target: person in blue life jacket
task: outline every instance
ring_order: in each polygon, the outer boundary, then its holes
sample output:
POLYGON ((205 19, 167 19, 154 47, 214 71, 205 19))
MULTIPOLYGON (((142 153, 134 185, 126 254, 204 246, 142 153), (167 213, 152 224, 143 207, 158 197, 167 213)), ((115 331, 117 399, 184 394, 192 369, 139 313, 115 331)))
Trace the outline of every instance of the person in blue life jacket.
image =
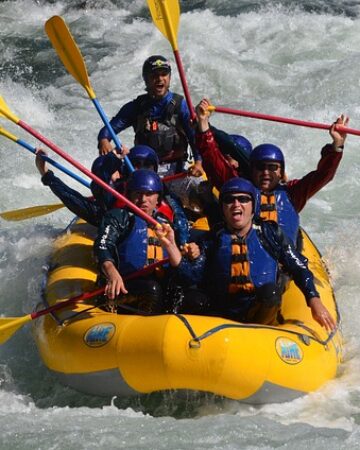
MULTIPOLYGON (((106 281, 105 294, 112 303, 117 298, 117 308, 122 311, 125 304, 143 312, 156 313, 162 311, 163 305, 163 294, 166 283, 166 269, 156 270, 149 276, 124 283, 123 276, 140 269, 150 264, 162 260, 168 254, 163 250, 153 229, 145 220, 139 217, 125 207, 110 210, 103 216, 94 245, 94 252, 101 273, 106 281)), ((127 196, 134 204, 147 214, 155 218, 158 222, 170 225, 163 215, 159 215, 157 211, 163 192, 163 184, 158 174, 150 170, 140 168, 131 174, 127 183, 127 196)))
MULTIPOLYGON (((187 150, 190 145, 195 163, 189 170, 192 175, 198 177, 203 174, 201 159, 194 143, 194 130, 190 122, 190 114, 185 99, 180 95, 170 91, 171 71, 170 62, 164 57, 160 55, 153 55, 145 60, 142 70, 142 74, 146 87, 147 93, 142 95, 124 105, 110 122, 114 130, 117 134, 129 127, 133 127, 135 134, 135 144, 147 145, 153 148, 158 155, 161 166, 166 166, 166 170, 174 173, 181 172, 187 157, 187 150)), ((113 150, 110 132, 103 126, 98 135, 98 146, 100 154, 105 154, 113 150)))
POLYGON ((279 272, 279 263, 292 276, 296 284, 302 292, 315 320, 329 331, 335 329, 336 324, 321 300, 315 287, 313 274, 308 268, 306 258, 296 251, 295 247, 276 222, 254 220, 258 192, 250 181, 239 177, 228 180, 223 186, 220 193, 220 200, 225 226, 215 234, 213 238, 203 243, 200 256, 191 262, 177 249, 172 230, 165 225, 157 232, 160 242, 169 255, 171 265, 177 269, 178 275, 184 284, 198 284, 211 300, 211 307, 208 313, 238 321, 268 324, 275 323, 281 306, 281 293, 276 282, 279 272))
POLYGON ((321 151, 321 157, 316 169, 308 173, 300 179, 287 180, 285 174, 285 159, 282 150, 274 144, 266 143, 259 145, 251 151, 248 163, 243 166, 240 162, 239 167, 234 167, 226 160, 209 123, 209 117, 208 108, 210 104, 209 100, 204 98, 196 107, 197 123, 196 143, 203 158, 204 167, 209 178, 218 191, 226 181, 236 176, 244 176, 250 179, 259 190, 260 197, 256 213, 264 220, 270 220, 277 221, 293 242, 297 242, 299 227, 299 215, 308 200, 332 180, 340 163, 347 134, 337 130, 336 125, 348 126, 349 118, 344 115, 339 116, 328 131, 334 142, 324 145, 321 151))

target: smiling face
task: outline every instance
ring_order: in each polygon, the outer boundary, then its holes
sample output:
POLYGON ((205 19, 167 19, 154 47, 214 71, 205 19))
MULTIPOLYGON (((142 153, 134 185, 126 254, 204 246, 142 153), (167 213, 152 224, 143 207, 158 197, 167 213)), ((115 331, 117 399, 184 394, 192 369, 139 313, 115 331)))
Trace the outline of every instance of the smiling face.
POLYGON ((138 207, 147 214, 151 216, 154 211, 158 205, 159 199, 159 193, 150 192, 144 191, 131 191, 129 195, 129 199, 138 207))
POLYGON ((253 212, 253 208, 252 197, 247 193, 236 192, 238 193, 229 193, 225 194, 221 200, 222 202, 222 209, 224 217, 226 224, 231 231, 237 231, 242 236, 248 233, 250 229, 252 224, 253 212))
POLYGON ((166 95, 169 90, 170 84, 171 74, 167 71, 161 70, 157 70, 147 75, 146 80, 146 86, 149 94, 155 98, 160 99, 166 95))
POLYGON ((252 181, 256 187, 258 187, 261 191, 268 192, 274 190, 281 180, 282 178, 282 172, 281 163, 276 161, 265 161, 256 161, 252 166, 252 181))

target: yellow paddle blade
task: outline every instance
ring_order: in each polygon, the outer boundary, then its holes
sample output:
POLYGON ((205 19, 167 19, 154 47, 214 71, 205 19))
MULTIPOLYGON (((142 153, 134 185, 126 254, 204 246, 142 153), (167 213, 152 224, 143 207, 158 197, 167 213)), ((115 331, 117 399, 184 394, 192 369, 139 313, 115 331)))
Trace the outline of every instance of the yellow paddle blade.
POLYGON ((11 112, 11 111, 5 102, 5 101, 1 95, 0 98, 0 116, 7 118, 17 124, 20 120, 15 114, 11 112))
POLYGON ((10 318, 4 318, 0 317, 0 345, 1 345, 7 341, 16 331, 28 322, 32 320, 31 314, 22 317, 10 318))
POLYGON ((18 221, 25 220, 31 218, 37 217, 48 214, 64 207, 64 206, 61 202, 60 204, 44 205, 9 211, 4 212, 0 213, 0 217, 8 221, 18 221))
POLYGON ((15 142, 17 142, 18 138, 7 130, 2 127, 0 127, 0 134, 10 139, 15 142))
POLYGON ((180 9, 178 0, 147 0, 148 5, 152 18, 153 22, 160 31, 169 41, 174 51, 178 50, 177 45, 177 37, 180 14, 180 9))
POLYGON ((58 16, 53 16, 45 23, 45 30, 50 40, 60 59, 68 71, 85 89, 91 99, 97 98, 92 88, 89 80, 85 63, 81 52, 62 17, 58 16))

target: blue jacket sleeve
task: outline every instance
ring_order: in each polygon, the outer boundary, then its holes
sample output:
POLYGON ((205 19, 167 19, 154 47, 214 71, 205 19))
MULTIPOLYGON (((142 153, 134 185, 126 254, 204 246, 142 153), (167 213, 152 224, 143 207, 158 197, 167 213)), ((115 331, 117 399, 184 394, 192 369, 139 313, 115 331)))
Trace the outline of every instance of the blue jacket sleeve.
MULTIPOLYGON (((110 121, 110 123, 116 135, 120 132, 129 127, 134 125, 136 118, 136 104, 134 100, 133 101, 126 103, 119 111, 110 121)), ((100 131, 98 135, 98 141, 104 138, 111 140, 111 136, 106 126, 104 126, 100 131)))
POLYGON ((172 210, 174 215, 173 222, 173 226, 175 233, 176 241, 179 246, 182 246, 189 241, 189 235, 190 229, 188 221, 183 208, 180 200, 173 194, 169 194, 165 196, 166 201, 170 206, 172 210))
POLYGON ((193 156, 195 161, 201 160, 201 157, 199 151, 196 146, 195 143, 195 129, 191 127, 190 120, 190 113, 185 99, 183 99, 181 105, 180 113, 180 117, 179 117, 190 146, 192 150, 193 156))
POLYGON ((133 214, 125 209, 118 208, 109 211, 104 215, 99 227, 97 237, 94 243, 94 251, 95 257, 100 266, 106 261, 110 261, 114 263, 115 266, 118 266, 118 254, 117 245, 127 237, 134 223, 133 218, 134 220, 133 214))
POLYGON ((78 192, 74 190, 61 181, 56 175, 50 170, 44 174, 41 180, 45 186, 49 186, 51 190, 64 204, 70 211, 90 224, 96 226, 98 226, 100 222, 102 214, 101 208, 92 200, 83 196, 78 192))
POLYGON ((267 241, 270 246, 272 255, 283 265, 285 270, 291 275, 294 281, 305 297, 307 303, 313 297, 318 297, 319 295, 315 286, 313 273, 308 269, 308 260, 301 253, 297 251, 294 245, 277 224, 273 222, 262 222, 262 227, 267 241))

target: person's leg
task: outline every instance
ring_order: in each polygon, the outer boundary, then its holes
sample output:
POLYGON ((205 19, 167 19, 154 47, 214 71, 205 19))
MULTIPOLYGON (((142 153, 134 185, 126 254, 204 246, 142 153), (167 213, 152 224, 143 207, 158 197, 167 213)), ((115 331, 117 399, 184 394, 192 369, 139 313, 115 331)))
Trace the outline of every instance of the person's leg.
POLYGON ((281 293, 279 287, 273 284, 267 284, 256 289, 255 296, 252 306, 248 310, 244 318, 244 322, 260 323, 268 325, 276 323, 277 316, 281 306, 281 293))

